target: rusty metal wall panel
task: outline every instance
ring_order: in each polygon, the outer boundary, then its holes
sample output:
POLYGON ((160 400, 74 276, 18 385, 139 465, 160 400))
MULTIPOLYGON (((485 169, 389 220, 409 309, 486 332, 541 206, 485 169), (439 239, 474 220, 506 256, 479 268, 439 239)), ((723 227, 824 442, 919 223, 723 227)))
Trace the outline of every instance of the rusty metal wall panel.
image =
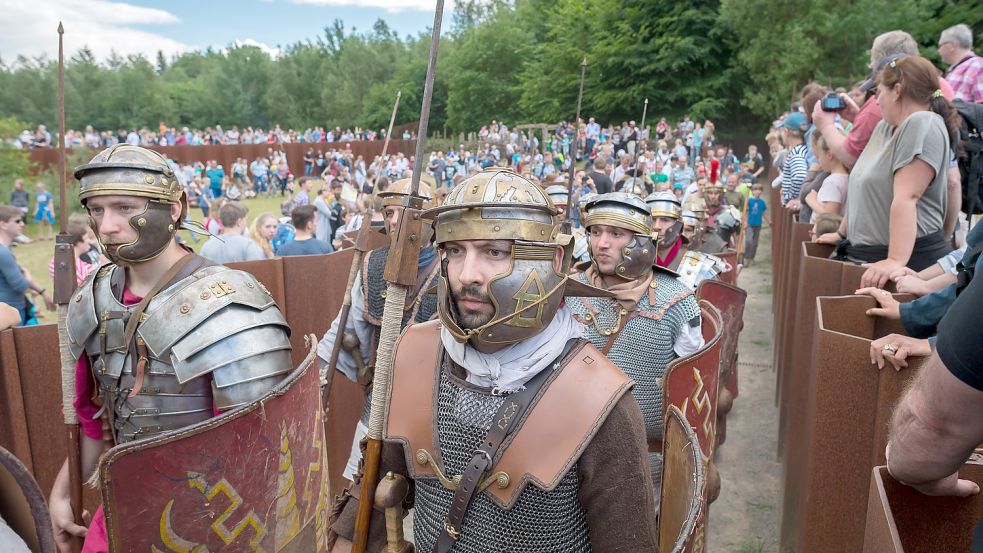
MULTIPOLYGON (((913 361, 905 371, 881 370, 870 364, 868 351, 871 341, 888 333, 901 331, 898 324, 876 324, 865 312, 876 304, 872 298, 856 296, 817 298, 817 330, 806 400, 800 407, 805 409, 802 450, 806 454, 795 464, 805 468, 800 478, 786 478, 781 529, 781 550, 802 552, 859 551, 863 544, 865 517, 869 488, 870 469, 877 464, 883 464, 886 435, 883 429, 904 386, 920 369, 920 360, 913 361)), ((791 466, 793 459, 788 458, 785 466, 791 466)))
MULTIPOLYGON (((291 341, 295 351, 303 351, 303 335, 312 333, 319 338, 323 337, 340 310, 342 304, 349 271, 354 255, 354 250, 343 250, 331 254, 307 256, 293 256, 283 258, 284 280, 288 317, 292 330, 291 341)), ((364 405, 364 395, 361 388, 336 371, 333 378, 325 424, 326 439, 328 444, 328 473, 333 494, 341 493, 346 481, 342 475, 349 454, 357 420, 360 416, 364 405)))
POLYGON ((274 258, 270 259, 226 264, 228 267, 244 271, 250 273, 261 283, 266 287, 270 294, 276 302, 281 311, 287 316, 284 286, 283 265, 283 258, 274 258))
MULTIPOLYGON (((983 517, 983 498, 979 494, 964 498, 927 496, 901 484, 891 477, 885 466, 877 466, 872 471, 863 553, 896 553, 930 551, 970 551, 975 527, 983 517)), ((967 479, 983 485, 983 466, 977 452, 959 471, 960 478, 967 479)))
POLYGON ((834 296, 839 294, 843 263, 827 259, 833 247, 804 241, 801 245, 800 266, 801 284, 798 288, 791 318, 794 322, 791 350, 791 362, 780 384, 779 396, 782 400, 779 405, 779 428, 778 441, 780 458, 786 460, 792 470, 799 470, 788 456, 790 448, 798 448, 800 443, 790 444, 800 438, 803 421, 803 412, 797 407, 802 405, 809 377, 808 370, 815 331, 815 318, 816 296, 834 296))
POLYGON ((798 289, 802 284, 799 277, 800 259, 802 252, 800 244, 809 240, 809 232, 811 225, 790 221, 788 237, 786 242, 783 263, 784 282, 782 291, 780 317, 776 342, 777 354, 777 373, 776 392, 777 404, 780 408, 786 399, 781 396, 784 381, 788 376, 790 368, 792 343, 795 327, 794 303, 797 297, 798 289))
MULTIPOLYGON (((278 145, 268 144, 210 145, 193 146, 189 145, 175 146, 153 146, 149 147, 164 154, 169 158, 182 163, 205 162, 213 159, 223 166, 226 174, 231 175, 232 165, 237 157, 246 158, 248 164, 259 156, 265 156, 271 147, 275 151, 282 149, 286 152, 289 167, 296 179, 304 175, 304 166, 303 155, 310 148, 314 149, 315 155, 319 152, 327 152, 333 149, 342 150, 350 143, 353 156, 362 155, 368 165, 376 155, 381 154, 384 141, 354 141, 350 142, 318 143, 295 143, 278 145)), ((30 159, 41 171, 51 167, 57 167, 58 149, 35 149, 30 151, 30 159)), ((390 141, 389 152, 394 153, 400 152, 409 157, 415 153, 415 140, 404 140, 399 139, 390 141)), ((88 150, 93 157, 99 150, 88 150)), ((74 153, 74 149, 68 149, 69 153, 74 153)))
MULTIPOLYGON (((17 355, 13 328, 0 332, 0 446, 14 454, 29 470, 34 471, 28 430, 25 422, 27 416, 21 381, 21 370, 17 362, 17 355)), ((60 379, 56 389, 60 391, 60 379)))

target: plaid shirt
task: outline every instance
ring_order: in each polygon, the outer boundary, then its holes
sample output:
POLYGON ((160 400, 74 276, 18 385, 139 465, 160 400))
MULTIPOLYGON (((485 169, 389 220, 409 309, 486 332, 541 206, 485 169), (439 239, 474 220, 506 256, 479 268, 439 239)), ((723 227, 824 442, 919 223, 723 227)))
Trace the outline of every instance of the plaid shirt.
POLYGON ((983 58, 972 53, 949 69, 946 79, 953 88, 955 97, 971 103, 983 103, 983 58))

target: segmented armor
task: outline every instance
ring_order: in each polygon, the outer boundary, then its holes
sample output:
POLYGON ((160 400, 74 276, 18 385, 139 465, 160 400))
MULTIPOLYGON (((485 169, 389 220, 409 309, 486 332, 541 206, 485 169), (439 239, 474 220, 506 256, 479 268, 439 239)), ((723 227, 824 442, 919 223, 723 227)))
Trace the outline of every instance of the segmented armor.
POLYGON ((688 250, 677 257, 677 263, 670 265, 670 269, 676 272, 680 281, 694 292, 701 281, 715 278, 727 269, 727 263, 715 256, 698 251, 688 250))
POLYGON ((68 309, 68 331, 73 357, 86 353, 96 380, 102 410, 109 418, 116 443, 153 436, 212 418, 216 410, 228 410, 248 403, 265 394, 291 370, 289 327, 269 292, 250 274, 216 265, 200 268, 158 293, 149 302, 136 329, 134 344, 124 344, 124 328, 135 306, 122 305, 123 268, 110 264, 95 272, 74 294, 68 309), (146 359, 141 382, 134 368, 142 358, 146 359))
MULTIPOLYGON (((367 322, 380 330, 385 304, 385 296, 388 284, 383 276, 390 246, 386 245, 369 253, 363 263, 362 291, 365 299, 365 306, 364 317, 367 322)), ((438 275, 438 264, 434 263, 430 274, 426 276, 427 282, 413 298, 410 292, 407 297, 408 305, 404 312, 402 323, 403 328, 410 322, 417 323, 424 322, 433 318, 437 310, 437 303, 436 294, 430 294, 426 293, 428 289, 437 287, 438 275)))
MULTIPOLYGON (((510 553, 541 553, 545 551, 586 552, 592 551, 585 512, 578 499, 577 466, 573 465, 553 491, 547 492, 533 484, 527 485, 511 509, 505 510, 495 504, 485 492, 476 494, 467 512, 461 534, 451 551, 455 553, 485 553, 489 551, 506 551, 510 553)), ((449 375, 451 362, 445 356, 435 405, 440 458, 447 478, 462 474, 487 434, 495 414, 509 394, 492 395, 490 390, 475 387, 449 375)), ((451 505, 454 491, 444 487, 437 478, 420 478, 415 481, 414 540, 417 551, 432 551, 451 505)))
MULTIPOLYGON (((663 423, 663 382, 667 365, 677 357, 674 348, 680 330, 700 315, 699 306, 692 292, 674 277, 666 273, 655 272, 649 292, 642 296, 633 312, 626 310, 612 298, 568 298, 567 304, 576 319, 585 325, 585 337, 636 383, 630 392, 639 405, 645 421, 647 439, 651 442, 662 441, 663 423)), ((650 453, 653 480, 658 484, 661 480, 661 453, 650 453)), ((576 276, 583 282, 588 282, 586 274, 576 276)))

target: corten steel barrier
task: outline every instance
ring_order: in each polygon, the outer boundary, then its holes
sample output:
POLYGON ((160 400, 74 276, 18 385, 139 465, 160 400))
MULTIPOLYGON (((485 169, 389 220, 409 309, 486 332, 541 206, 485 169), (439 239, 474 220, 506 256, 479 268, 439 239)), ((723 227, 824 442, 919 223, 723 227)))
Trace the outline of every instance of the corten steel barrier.
POLYGON ((664 466, 659 519, 659 550, 665 553, 694 553, 704 551, 704 535, 701 530, 705 508, 706 473, 700 455, 699 441, 694 431, 678 408, 670 405, 665 412, 664 439, 664 466))
POLYGON ((800 282, 799 275, 801 251, 801 243, 809 240, 810 224, 794 222, 790 220, 786 237, 785 248, 783 255, 783 281, 781 296, 777 299, 781 303, 779 313, 778 328, 775 344, 777 355, 776 404, 780 406, 782 399, 779 395, 784 378, 786 378, 789 367, 794 327, 794 303, 800 282))
POLYGON ((13 532, 24 541, 30 551, 45 553, 56 553, 57 549, 52 531, 51 521, 46 502, 46 494, 38 485, 26 467, 10 452, 0 446, 0 517, 13 532))
MULTIPOLYGON (((863 553, 875 553, 970 552, 975 529, 983 517, 983 497, 979 494, 964 498, 926 496, 900 483, 890 476, 885 466, 878 466, 873 469, 871 478, 863 549, 863 553)), ((983 463, 978 451, 959 471, 959 477, 983 485, 983 463)))
MULTIPOLYGON (((52 324, 38 326, 18 327, 0 332, 0 446, 8 450, 24 464, 45 494, 49 493, 55 478, 67 456, 67 444, 65 440, 65 427, 61 414, 61 376, 57 326, 52 324)), ((93 513, 99 502, 99 492, 83 486, 85 507, 93 513)))
POLYGON ((841 275, 844 263, 828 259, 833 247, 811 242, 803 242, 800 246, 801 250, 800 265, 800 277, 792 317, 792 362, 782 374, 778 390, 779 412, 778 452, 780 460, 786 457, 785 442, 789 428, 794 432, 800 431, 803 417, 801 407, 809 377, 808 371, 815 329, 815 297, 840 295, 841 275))
MULTIPOLYGON (((303 157, 309 148, 314 148, 315 155, 319 152, 327 152, 333 149, 344 150, 350 143, 352 153, 355 157, 362 155, 367 165, 378 155, 382 153, 384 140, 322 143, 258 144, 179 146, 151 146, 147 148, 155 150, 180 163, 204 162, 215 159, 224 168, 225 174, 231 177, 232 165, 237 157, 246 158, 247 165, 260 156, 265 156, 271 147, 275 152, 281 150, 286 151, 289 169, 296 178, 304 176, 304 162, 303 157)), ((41 171, 58 165, 58 149, 54 148, 30 150, 30 159, 41 171)), ((414 155, 416 140, 390 140, 389 153, 401 152, 408 157, 414 155)), ((89 156, 93 156, 100 150, 87 148, 89 156)), ((68 149, 70 155, 74 153, 75 149, 68 149)))
POLYGON ((788 454, 785 459, 784 490, 781 530, 781 550, 802 553, 836 551, 859 551, 863 545, 864 525, 871 467, 883 464, 890 416, 907 383, 920 369, 923 359, 910 359, 908 369, 897 371, 890 367, 879 369, 870 363, 869 350, 872 340, 903 330, 899 322, 866 315, 866 310, 876 306, 875 299, 865 296, 817 297, 817 327, 807 392, 802 404, 796 407, 804 410, 802 431, 788 436, 788 454))
POLYGON ((773 274, 775 281, 773 296, 775 307, 773 366, 780 374, 781 364, 781 357, 784 335, 784 328, 786 305, 784 301, 786 290, 790 283, 790 271, 788 259, 789 255, 788 248, 792 239, 791 234, 794 214, 780 208, 774 216, 780 223, 776 238, 779 242, 778 265, 773 274))

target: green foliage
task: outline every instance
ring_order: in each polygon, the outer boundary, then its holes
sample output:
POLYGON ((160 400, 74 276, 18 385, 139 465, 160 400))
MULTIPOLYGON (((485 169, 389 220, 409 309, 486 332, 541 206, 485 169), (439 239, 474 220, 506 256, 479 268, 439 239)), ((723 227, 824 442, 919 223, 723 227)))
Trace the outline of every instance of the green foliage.
MULTIPOLYGON (((724 121, 717 133, 759 132, 809 80, 845 87, 865 76, 869 46, 877 34, 900 27, 918 39, 923 54, 938 62, 935 45, 942 29, 962 21, 972 26, 979 37, 983 22, 978 0, 816 0, 812 2, 778 2, 763 0, 462 0, 455 3, 451 27, 442 37, 430 124, 431 131, 470 132, 496 118, 511 125, 574 119, 582 58, 588 61, 582 113, 605 123, 641 119, 644 98, 649 98, 649 117, 677 118, 684 114, 724 121)), ((67 127, 110 130, 167 124, 175 127, 250 126, 304 129, 313 126, 382 128, 387 124, 396 90, 403 91, 397 124, 418 121, 430 41, 429 32, 402 38, 380 19, 369 30, 358 32, 337 20, 326 26, 322 35, 287 46, 275 59, 257 47, 241 46, 187 53, 168 59, 160 52, 152 59, 114 54, 99 61, 84 47, 69 58, 66 69, 67 127)), ((0 114, 16 118, 25 128, 56 123, 56 64, 45 58, 18 58, 10 67, 0 63, 0 114)))
POLYGON ((20 131, 25 128, 25 124, 12 117, 0 118, 0 204, 7 204, 13 184, 16 179, 29 177, 30 169, 30 162, 28 152, 14 147, 9 141, 15 140, 20 131))

